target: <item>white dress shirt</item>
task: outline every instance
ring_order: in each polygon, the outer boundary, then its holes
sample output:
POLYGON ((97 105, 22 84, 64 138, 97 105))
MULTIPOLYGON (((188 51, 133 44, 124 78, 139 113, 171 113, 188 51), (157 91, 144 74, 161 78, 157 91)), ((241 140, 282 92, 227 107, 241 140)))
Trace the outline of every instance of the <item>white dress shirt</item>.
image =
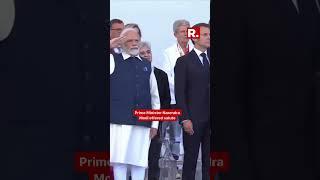
MULTIPOLYGON (((201 63, 203 64, 203 57, 200 55, 204 52, 202 52, 196 48, 194 48, 194 50, 198 56, 201 63)), ((209 58, 208 57, 207 50, 203 53, 205 53, 209 64, 210 64, 209 58)))
POLYGON ((122 49, 118 47, 117 48, 113 48, 113 51, 118 54, 122 53, 122 49))

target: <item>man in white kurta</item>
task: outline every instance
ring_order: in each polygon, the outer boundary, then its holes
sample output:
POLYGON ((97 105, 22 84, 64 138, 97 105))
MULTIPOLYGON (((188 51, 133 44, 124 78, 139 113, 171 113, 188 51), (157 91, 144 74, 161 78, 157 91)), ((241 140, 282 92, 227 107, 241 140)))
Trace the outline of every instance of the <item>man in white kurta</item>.
MULTIPOLYGON (((113 168, 115 180, 126 180, 127 170, 131 170, 131 174, 132 180, 143 180, 145 175, 145 171, 148 165, 148 152, 150 144, 152 138, 156 135, 159 122, 153 120, 151 128, 142 126, 130 125, 114 124, 110 124, 110 163, 113 168)), ((137 31, 131 28, 127 28, 122 31, 121 36, 125 36, 122 46, 123 51, 122 54, 124 61, 131 57, 136 57, 142 61, 142 60, 135 48, 129 49, 126 43, 127 41, 134 42, 136 37, 137 31)), ((160 99, 158 94, 158 90, 156 80, 152 70, 150 77, 150 87, 151 101, 152 109, 160 109, 160 99)), ((110 75, 114 72, 116 63, 112 54, 110 54, 110 75)), ((140 38, 138 43, 140 42, 140 38)))

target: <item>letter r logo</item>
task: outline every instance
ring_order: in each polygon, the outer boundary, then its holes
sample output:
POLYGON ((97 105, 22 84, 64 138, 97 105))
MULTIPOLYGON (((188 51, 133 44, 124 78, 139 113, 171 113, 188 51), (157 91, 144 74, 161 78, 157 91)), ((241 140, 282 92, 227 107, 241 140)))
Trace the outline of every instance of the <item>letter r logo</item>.
POLYGON ((187 31, 187 38, 192 39, 199 39, 200 37, 200 27, 196 27, 192 28, 188 28, 187 31))

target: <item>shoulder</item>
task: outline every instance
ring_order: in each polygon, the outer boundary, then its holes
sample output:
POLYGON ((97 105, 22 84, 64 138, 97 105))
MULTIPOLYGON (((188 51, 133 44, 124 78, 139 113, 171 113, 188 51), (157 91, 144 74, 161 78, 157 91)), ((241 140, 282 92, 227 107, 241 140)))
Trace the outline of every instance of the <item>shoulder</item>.
POLYGON ((195 51, 193 50, 191 51, 187 54, 178 58, 176 63, 176 67, 178 65, 186 65, 192 62, 192 59, 197 56, 195 51))
POLYGON ((167 76, 167 74, 162 70, 155 67, 154 66, 154 71, 155 73, 165 76, 163 75, 167 76))
POLYGON ((190 59, 194 56, 195 52, 193 49, 192 51, 191 51, 187 54, 178 58, 177 61, 177 62, 180 61, 188 62, 189 60, 190 59))
POLYGON ((154 71, 153 71, 155 76, 158 81, 164 82, 168 82, 168 77, 167 73, 162 70, 155 67, 154 66, 154 71))
POLYGON ((190 60, 188 59, 193 59, 198 57, 198 56, 194 49, 189 52, 189 53, 184 56, 184 58, 190 60))
POLYGON ((184 65, 188 62, 185 62, 189 59, 186 57, 186 55, 179 57, 176 62, 176 66, 175 67, 184 65))

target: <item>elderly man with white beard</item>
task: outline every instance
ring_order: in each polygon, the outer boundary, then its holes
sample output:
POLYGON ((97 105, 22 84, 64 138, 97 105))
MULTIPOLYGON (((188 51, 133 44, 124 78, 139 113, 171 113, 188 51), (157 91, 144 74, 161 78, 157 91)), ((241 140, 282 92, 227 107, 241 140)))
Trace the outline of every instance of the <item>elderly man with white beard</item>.
POLYGON ((131 174, 132 180, 143 180, 145 177, 145 171, 148 166, 148 152, 151 140, 157 133, 158 123, 157 121, 149 122, 138 121, 132 112, 136 109, 160 109, 160 101, 155 77, 152 70, 150 62, 139 56, 139 44, 141 38, 135 28, 125 28, 122 32, 120 36, 122 39, 121 47, 124 51, 120 54, 110 54, 110 139, 110 163, 113 168, 115 180, 126 180, 127 170, 131 170, 131 174))

